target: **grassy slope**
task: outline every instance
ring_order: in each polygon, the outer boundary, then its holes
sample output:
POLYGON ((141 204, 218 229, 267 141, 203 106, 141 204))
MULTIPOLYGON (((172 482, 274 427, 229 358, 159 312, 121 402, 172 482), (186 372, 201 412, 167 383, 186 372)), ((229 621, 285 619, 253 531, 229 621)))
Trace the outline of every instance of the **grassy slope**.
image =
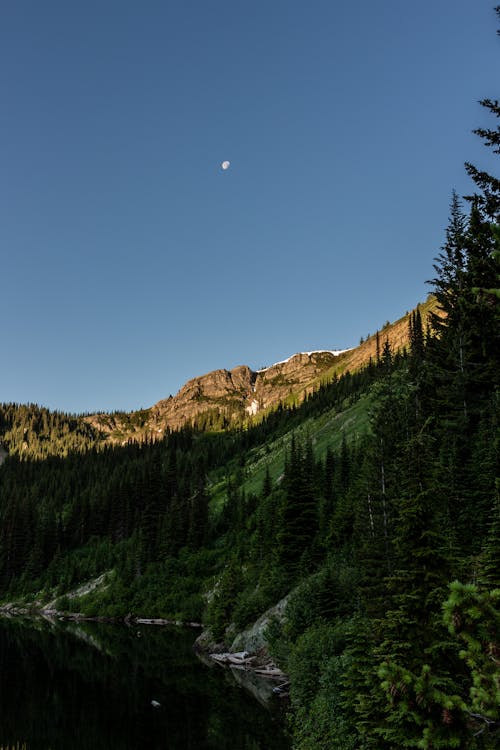
MULTIPOLYGON (((318 416, 310 417, 278 438, 253 449, 247 454, 240 487, 247 494, 258 494, 262 488, 267 466, 273 483, 278 482, 283 472, 286 451, 294 434, 299 440, 308 438, 312 440, 316 458, 323 458, 329 447, 335 452, 340 449, 343 435, 351 442, 370 430, 369 413, 371 402, 370 394, 366 394, 352 404, 346 403, 342 412, 332 407, 318 416)), ((226 476, 213 475, 210 490, 214 510, 216 511, 225 500, 227 483, 226 476)))

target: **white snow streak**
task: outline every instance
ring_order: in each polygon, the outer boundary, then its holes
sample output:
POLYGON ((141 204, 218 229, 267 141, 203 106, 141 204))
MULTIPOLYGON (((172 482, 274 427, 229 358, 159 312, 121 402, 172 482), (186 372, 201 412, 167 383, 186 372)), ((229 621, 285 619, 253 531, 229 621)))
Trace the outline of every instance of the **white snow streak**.
POLYGON ((266 371, 278 365, 284 364, 291 360, 291 359, 299 354, 304 354, 310 356, 313 354, 321 354, 326 353, 331 354, 334 356, 338 356, 346 352, 351 350, 351 348, 346 349, 338 350, 317 350, 306 352, 300 352, 293 355, 284 360, 277 362, 270 366, 257 370, 258 373, 266 371))

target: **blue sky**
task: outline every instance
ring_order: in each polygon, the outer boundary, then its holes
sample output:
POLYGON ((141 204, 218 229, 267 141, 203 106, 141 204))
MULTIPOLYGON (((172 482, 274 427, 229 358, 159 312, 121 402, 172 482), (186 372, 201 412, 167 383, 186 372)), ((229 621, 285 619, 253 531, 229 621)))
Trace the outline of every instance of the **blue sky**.
POLYGON ((491 0, 424 0, 416 4, 399 0, 253 0, 8 0, 2 4, 0 23, 0 316, 1 322, 0 401, 31 402, 71 412, 140 408, 176 392, 187 379, 213 369, 246 364, 257 369, 301 350, 347 348, 426 298, 433 259, 443 242, 452 188, 463 194, 472 189, 462 165, 466 159, 494 172, 493 160, 471 129, 491 124, 477 100, 498 97, 500 47, 491 0), (224 159, 232 161, 227 172, 219 167, 224 159))

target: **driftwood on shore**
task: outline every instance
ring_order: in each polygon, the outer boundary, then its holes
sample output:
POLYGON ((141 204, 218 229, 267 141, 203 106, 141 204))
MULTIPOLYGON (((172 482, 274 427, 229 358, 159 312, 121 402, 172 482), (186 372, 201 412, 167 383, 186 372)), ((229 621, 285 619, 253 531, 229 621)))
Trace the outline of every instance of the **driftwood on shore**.
POLYGON ((267 656, 264 660, 261 656, 244 651, 240 652, 209 653, 209 657, 218 664, 240 669, 248 670, 260 677, 275 680, 279 680, 281 683, 276 691, 279 695, 287 693, 288 680, 286 674, 267 656))
POLYGON ((209 653, 210 658, 219 663, 224 664, 230 664, 240 666, 249 666, 255 661, 256 657, 245 651, 233 653, 229 652, 219 653, 209 653))
POLYGON ((196 628, 201 628, 204 626, 202 624, 197 622, 173 620, 162 618, 150 618, 132 617, 126 616, 130 619, 124 618, 124 622, 131 622, 135 624, 158 625, 171 625, 196 628))

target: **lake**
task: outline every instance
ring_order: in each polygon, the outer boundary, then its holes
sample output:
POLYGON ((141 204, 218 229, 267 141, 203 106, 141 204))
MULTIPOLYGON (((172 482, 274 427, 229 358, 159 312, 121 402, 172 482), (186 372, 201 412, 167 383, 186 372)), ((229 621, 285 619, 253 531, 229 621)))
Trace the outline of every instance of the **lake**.
MULTIPOLYGON (((50 624, 41 619, 0 619, 0 748, 18 744, 29 750, 158 750, 266 750, 289 750, 291 744, 284 734, 280 714, 284 712, 279 698, 273 698, 267 708, 235 679, 231 670, 206 666, 195 656, 192 646, 198 631, 179 628, 74 622, 50 624)), ((260 700, 270 687, 257 684, 252 688, 260 700)))

